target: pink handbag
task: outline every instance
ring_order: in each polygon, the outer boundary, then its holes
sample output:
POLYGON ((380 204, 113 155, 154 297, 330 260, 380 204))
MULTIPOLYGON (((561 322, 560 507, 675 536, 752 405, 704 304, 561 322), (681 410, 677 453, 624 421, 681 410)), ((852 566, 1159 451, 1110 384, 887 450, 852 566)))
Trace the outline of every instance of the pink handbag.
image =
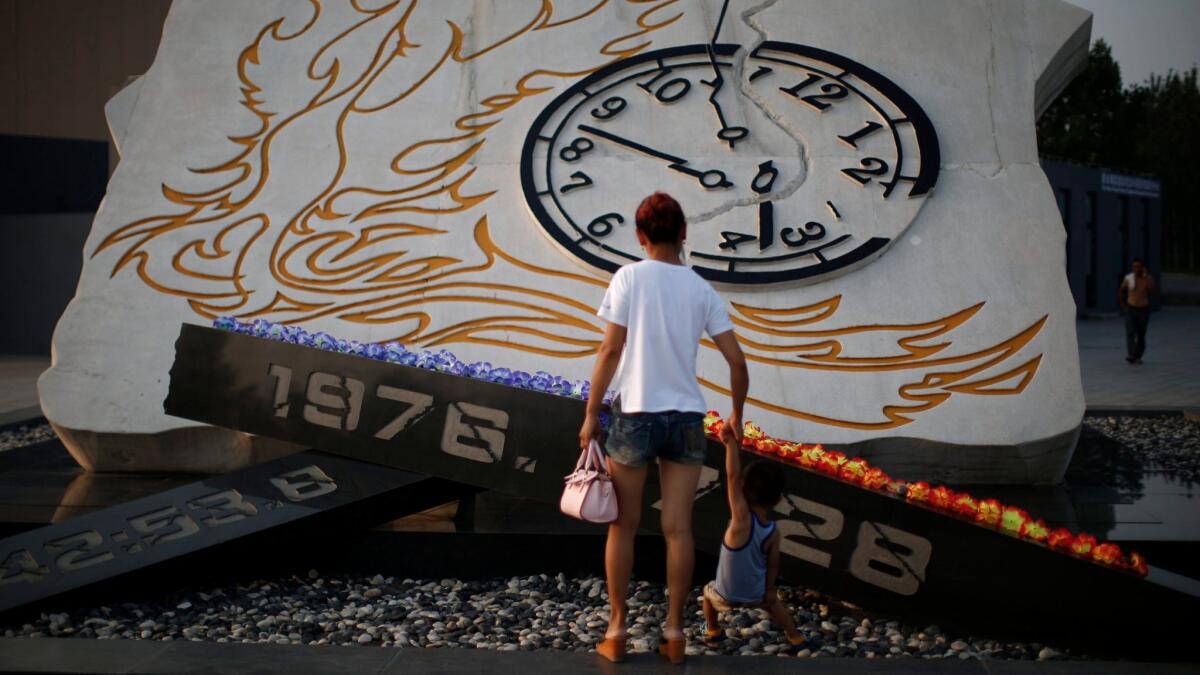
POLYGON ((574 471, 566 477, 564 490, 560 502, 560 509, 564 514, 584 521, 596 523, 610 523, 618 518, 618 503, 610 475, 606 471, 602 453, 596 440, 592 440, 587 449, 582 451, 574 471))

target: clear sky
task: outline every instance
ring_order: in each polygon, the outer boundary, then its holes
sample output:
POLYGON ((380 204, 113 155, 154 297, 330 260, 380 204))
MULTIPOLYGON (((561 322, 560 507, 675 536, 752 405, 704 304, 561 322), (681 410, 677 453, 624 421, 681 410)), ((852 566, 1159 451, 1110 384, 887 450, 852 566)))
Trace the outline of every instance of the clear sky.
POLYGON ((1144 81, 1151 73, 1164 74, 1171 68, 1182 71, 1200 64, 1200 0, 1067 0, 1071 3, 1093 12, 1092 41, 1102 37, 1111 45, 1114 57, 1120 66, 1123 82, 1127 85, 1144 81))

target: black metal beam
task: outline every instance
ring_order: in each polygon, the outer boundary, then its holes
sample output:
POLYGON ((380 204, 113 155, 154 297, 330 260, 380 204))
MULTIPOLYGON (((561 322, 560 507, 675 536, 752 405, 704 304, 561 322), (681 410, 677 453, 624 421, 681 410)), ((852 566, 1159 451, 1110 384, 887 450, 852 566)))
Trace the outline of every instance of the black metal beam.
POLYGON ((26 532, 0 540, 0 612, 185 557, 253 535, 275 534, 302 524, 328 528, 344 518, 358 520, 374 517, 378 522, 459 498, 465 487, 428 476, 310 450, 237 472, 206 479, 26 532))

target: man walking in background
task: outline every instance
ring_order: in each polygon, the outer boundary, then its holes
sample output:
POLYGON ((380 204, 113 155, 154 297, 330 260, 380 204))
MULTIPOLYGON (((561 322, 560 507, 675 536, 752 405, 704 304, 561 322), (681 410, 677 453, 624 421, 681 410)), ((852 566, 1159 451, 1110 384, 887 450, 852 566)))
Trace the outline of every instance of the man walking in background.
POLYGON ((1118 292, 1118 301, 1125 316, 1125 324, 1127 347, 1126 361, 1135 365, 1140 365, 1142 356, 1145 350, 1145 338, 1150 312, 1150 294, 1158 291, 1154 279, 1150 276, 1143 260, 1136 257, 1132 263, 1132 272, 1124 277, 1118 292))

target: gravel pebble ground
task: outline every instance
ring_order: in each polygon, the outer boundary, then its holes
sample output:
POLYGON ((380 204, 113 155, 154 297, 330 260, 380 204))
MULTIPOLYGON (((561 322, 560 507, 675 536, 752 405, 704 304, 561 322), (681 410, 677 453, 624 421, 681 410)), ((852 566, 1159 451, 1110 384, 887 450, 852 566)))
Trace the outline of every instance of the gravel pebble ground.
POLYGON ((47 423, 23 425, 15 428, 0 431, 0 451, 14 449, 50 440, 56 437, 51 426, 47 423))
POLYGON ((1145 468, 1169 471, 1186 480, 1200 479, 1200 422, 1178 415, 1174 416, 1157 416, 1085 417, 1084 424, 1119 442, 1121 446, 1121 453, 1130 459, 1137 459, 1145 468))
MULTIPOLYGON (((173 640, 493 649, 504 651, 551 649, 588 652, 603 636, 607 623, 607 596, 602 579, 542 575, 481 581, 399 579, 381 576, 321 575, 314 569, 306 575, 180 592, 158 601, 44 614, 31 622, 2 630, 5 637, 70 637, 112 639, 173 640)), ((726 635, 719 643, 702 644, 703 620, 695 588, 686 610, 689 654, 764 655, 809 658, 822 657, 1002 659, 1048 660, 1080 657, 1036 643, 1010 643, 945 633, 936 626, 920 627, 848 613, 822 595, 784 586, 779 590, 808 641, 798 648, 791 647, 760 610, 738 610, 720 616, 726 635)), ((629 649, 634 652, 654 652, 665 612, 664 589, 659 583, 634 582, 630 595, 629 649)))

